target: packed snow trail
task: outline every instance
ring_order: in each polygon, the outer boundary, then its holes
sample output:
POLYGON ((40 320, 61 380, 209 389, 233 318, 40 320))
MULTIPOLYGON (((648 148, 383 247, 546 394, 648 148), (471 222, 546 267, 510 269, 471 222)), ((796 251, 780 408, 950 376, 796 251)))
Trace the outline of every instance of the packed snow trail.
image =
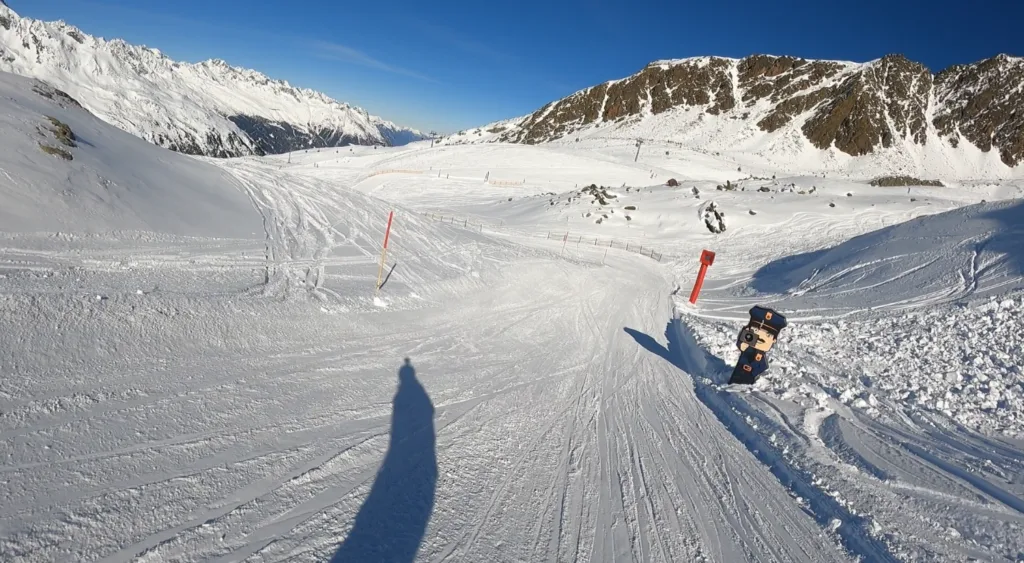
POLYGON ((515 560, 572 561, 846 561, 847 555, 777 480, 695 397, 691 378, 648 350, 649 339, 665 330, 667 281, 640 257, 615 257, 606 268, 537 257, 505 265, 473 286, 425 309, 317 316, 313 303, 218 299, 166 296, 154 304, 143 297, 111 299, 99 310, 59 294, 4 297, 0 348, 25 360, 61 346, 42 319, 59 315, 98 344, 49 367, 52 378, 21 368, 3 394, 4 488, 0 551, 6 559, 104 561, 159 560, 321 560, 330 557, 350 534, 355 515, 381 496, 367 496, 376 479, 389 478, 404 499, 384 528, 368 531, 381 542, 416 542, 417 561, 515 560), (415 451, 427 442, 410 430, 407 455, 388 454, 396 375, 407 355, 432 405, 437 452, 415 451), (137 326, 122 334, 115 319, 128 317, 133 324, 160 318, 160 331, 137 326), (425 477, 423 464, 436 457, 436 483, 425 477), (274 318, 263 324, 253 333, 253 318, 274 318), (23 316, 28 307, 47 315, 23 316))

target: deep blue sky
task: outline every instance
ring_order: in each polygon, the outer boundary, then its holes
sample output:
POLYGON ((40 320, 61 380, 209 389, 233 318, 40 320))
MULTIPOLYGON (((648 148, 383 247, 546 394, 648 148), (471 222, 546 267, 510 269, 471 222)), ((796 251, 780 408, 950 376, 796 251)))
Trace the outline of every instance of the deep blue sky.
POLYGON ((448 132, 527 113, 579 89, 632 74, 654 59, 710 55, 741 57, 754 53, 865 61, 896 51, 937 71, 952 64, 973 62, 1002 52, 1024 56, 1024 0, 976 0, 968 3, 945 0, 860 0, 856 2, 734 0, 697 2, 633 0, 391 1, 297 0, 292 2, 256 0, 6 0, 22 16, 48 20, 63 19, 89 33, 157 48, 172 58, 191 62, 217 58, 321 91, 403 125, 448 132))

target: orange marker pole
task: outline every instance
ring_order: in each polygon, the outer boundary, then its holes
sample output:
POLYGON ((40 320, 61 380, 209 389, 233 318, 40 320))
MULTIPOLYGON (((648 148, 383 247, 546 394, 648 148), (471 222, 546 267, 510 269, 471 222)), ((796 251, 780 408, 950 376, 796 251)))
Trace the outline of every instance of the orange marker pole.
POLYGON ((715 253, 707 250, 703 250, 700 258, 701 264, 698 275, 689 299, 691 304, 695 304, 701 289, 708 267, 714 263, 715 253))
POLYGON ((379 292, 384 264, 388 246, 389 235, 393 217, 393 211, 390 211, 383 246, 376 288, 376 291, 379 292))

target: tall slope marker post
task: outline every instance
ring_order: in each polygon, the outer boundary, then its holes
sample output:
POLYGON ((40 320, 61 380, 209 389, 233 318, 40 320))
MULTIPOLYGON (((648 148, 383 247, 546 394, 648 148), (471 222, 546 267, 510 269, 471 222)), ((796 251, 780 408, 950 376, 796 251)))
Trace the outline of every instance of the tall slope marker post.
POLYGON ((388 245, 389 236, 394 212, 390 211, 382 251, 375 293, 379 293, 381 285, 381 281, 388 245))
POLYGON ((715 253, 706 249, 702 251, 700 258, 701 265, 699 270, 698 275, 692 290, 689 300, 691 304, 695 304, 701 289, 708 267, 712 265, 715 257, 715 253))

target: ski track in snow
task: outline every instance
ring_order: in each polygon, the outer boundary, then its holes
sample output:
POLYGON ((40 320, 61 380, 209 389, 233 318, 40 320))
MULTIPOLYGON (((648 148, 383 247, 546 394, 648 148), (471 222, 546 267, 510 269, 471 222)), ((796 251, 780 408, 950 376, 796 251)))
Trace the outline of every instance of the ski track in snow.
POLYGON ((186 364, 129 380, 136 398, 115 396, 32 414, 42 420, 10 430, 20 463, 2 468, 8 492, 23 491, 5 501, 5 553, 81 560, 124 561, 182 557, 205 560, 323 556, 336 546, 373 477, 388 434, 387 380, 401 356, 408 352, 435 404, 439 480, 431 531, 420 551, 421 560, 525 559, 530 560, 844 560, 843 554, 768 472, 706 415, 685 376, 642 347, 622 329, 656 332, 665 308, 664 279, 651 268, 641 278, 612 268, 584 269, 554 262, 506 274, 498 286, 459 297, 464 307, 374 314, 333 329, 317 346, 350 345, 359 352, 247 357, 239 367, 230 365, 231 349, 219 358, 203 354, 207 367, 186 364), (402 328, 364 337, 364 323, 390 325, 402 328), (75 483, 71 488, 51 489, 46 483, 75 483), (73 541, 47 542, 55 533, 73 541), (163 422, 152 429, 140 419, 163 422), (87 434, 91 443, 69 442, 87 434), (193 372, 207 380, 199 388, 193 372))
MULTIPOLYGON (((1020 338, 1011 321, 1024 314, 1020 278, 1005 254, 1017 231, 992 229, 939 240, 940 252, 895 251, 891 243, 948 232, 943 221, 965 225, 999 206, 887 231, 889 238, 844 239, 954 207, 957 195, 937 190, 920 195, 932 208, 898 202, 889 192, 865 195, 833 217, 816 196, 776 193, 768 199, 717 192, 713 182, 697 183, 727 210, 728 231, 713 237, 692 216, 701 203, 690 188, 621 190, 613 208, 634 204, 634 219, 594 224, 595 203, 548 193, 549 185, 479 189, 480 180, 495 164, 506 167, 494 177, 520 177, 533 148, 477 147, 432 151, 416 145, 343 165, 341 151, 297 155, 291 170, 279 159, 198 160, 229 174, 262 218, 265 239, 194 238, 129 231, 95 234, 2 233, 0 244, 0 561, 322 561, 338 552, 406 561, 873 561, 1018 560, 1024 551, 1024 423, 1009 414, 1022 405, 1020 338), (722 387, 735 355, 734 336, 752 303, 776 301, 795 313, 773 356, 773 369, 752 388, 722 387), (533 236, 562 230, 655 246, 678 258, 666 262, 533 236), (669 292, 689 283, 701 247, 721 249, 698 308, 675 303, 669 292), (395 274, 373 299, 384 221, 397 208, 388 261, 395 274), (460 172, 448 178, 367 176, 368 167, 435 170, 433 158, 460 172), (446 208, 502 227, 473 229, 431 222, 421 212, 446 208), (407 356, 423 391, 408 407, 407 356), (843 262, 821 247, 851 244, 855 258, 843 262), (770 234, 801 229, 813 240, 790 240, 770 234), (735 212, 742 204, 763 209, 756 217, 735 212), (906 376, 909 363, 933 377, 906 376)), ((653 169, 632 163, 632 153, 577 156, 538 148, 556 185, 569 184, 562 168, 603 167, 610 177, 649 179, 653 169)), ((796 179, 842 195, 849 183, 796 179)))
MULTIPOLYGON (((625 329, 656 335, 665 318, 668 280, 652 261, 626 255, 614 267, 545 258, 497 267, 481 287, 417 311, 361 312, 333 323, 330 316, 315 323, 284 308, 314 307, 317 301, 255 301, 228 297, 204 311, 188 311, 196 297, 118 294, 98 303, 48 293, 5 297, 4 306, 21 315, 34 304, 94 335, 100 348, 50 368, 71 378, 33 380, 29 368, 18 381, 5 383, 3 438, 8 446, 2 471, 5 487, 3 552, 16 558, 115 561, 179 558, 211 560, 317 558, 331 553, 345 536, 376 471, 389 434, 389 381, 403 356, 409 354, 434 403, 439 473, 435 505, 418 559, 426 561, 504 559, 565 561, 792 560, 846 560, 846 556, 768 471, 705 412, 685 375, 649 351, 625 329), (234 336, 251 318, 278 315, 278 323, 263 323, 262 346, 234 336), (169 315, 157 332, 145 330, 146 317, 169 315), (109 325, 124 313, 134 327, 120 333, 109 325), (179 358, 184 342, 193 352, 179 358)), ((292 262, 315 265, 331 248, 323 210, 297 189, 276 189, 251 193, 271 226, 271 266, 284 270, 292 262)), ((42 319, 5 315, 5 349, 32 354, 24 343, 39 340, 59 350, 42 319)), ((153 274, 142 268, 129 274, 144 278, 153 274)), ((5 361, 29 361, 8 353, 5 361)))

